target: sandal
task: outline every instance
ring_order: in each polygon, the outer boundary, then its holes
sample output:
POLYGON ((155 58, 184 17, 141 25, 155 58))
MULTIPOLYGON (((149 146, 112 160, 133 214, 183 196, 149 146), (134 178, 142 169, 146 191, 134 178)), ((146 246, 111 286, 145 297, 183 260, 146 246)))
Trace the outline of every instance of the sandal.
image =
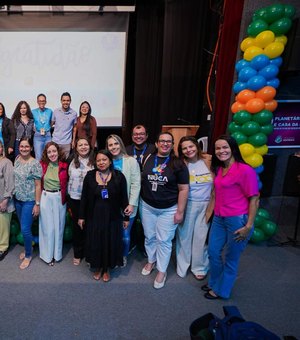
POLYGON ((101 272, 95 272, 93 276, 93 278, 97 281, 99 281, 101 278, 101 272))
MULTIPOLYGON (((24 260, 25 258, 25 251, 22 251, 19 256, 20 261, 21 260, 24 260)), ((32 251, 33 253, 33 249, 32 247, 32 251)))
POLYGON ((73 265, 77 266, 80 265, 81 261, 81 259, 79 258, 73 258, 73 265))
POLYGON ((196 274, 195 276, 194 274, 195 279, 199 281, 201 281, 205 279, 207 275, 196 274))
POLYGON ((20 266, 18 267, 22 270, 28 268, 31 262, 32 258, 33 257, 27 258, 25 257, 20 266))
POLYGON ((107 272, 103 273, 103 274, 102 278, 104 282, 106 282, 110 281, 110 274, 107 272))

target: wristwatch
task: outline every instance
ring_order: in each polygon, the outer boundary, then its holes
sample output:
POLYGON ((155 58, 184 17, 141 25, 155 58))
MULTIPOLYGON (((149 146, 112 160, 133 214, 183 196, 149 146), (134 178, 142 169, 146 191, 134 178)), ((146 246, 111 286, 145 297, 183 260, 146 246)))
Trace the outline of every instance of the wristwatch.
POLYGON ((35 205, 40 206, 40 202, 36 201, 35 204, 35 205))

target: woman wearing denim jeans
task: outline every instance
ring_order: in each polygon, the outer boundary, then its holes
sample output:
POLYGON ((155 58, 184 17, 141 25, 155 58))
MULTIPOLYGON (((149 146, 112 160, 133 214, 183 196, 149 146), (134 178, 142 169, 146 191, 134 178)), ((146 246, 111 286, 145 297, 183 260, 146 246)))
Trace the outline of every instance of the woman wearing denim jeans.
POLYGON ((38 217, 40 212, 41 184, 42 168, 38 161, 31 156, 32 147, 31 138, 21 138, 19 146, 19 156, 16 158, 14 166, 15 184, 15 189, 14 193, 15 197, 15 207, 21 227, 21 231, 24 239, 24 243, 25 251, 20 253, 20 260, 22 260, 20 267, 20 269, 26 269, 30 264, 32 257, 32 234, 31 230, 33 218, 38 217))
POLYGON ((215 143, 215 153, 212 159, 212 165, 215 170, 216 177, 214 181, 215 189, 215 201, 214 216, 209 237, 208 251, 210 264, 210 277, 207 285, 202 286, 202 290, 207 292, 203 295, 208 299, 229 298, 237 275, 239 259, 249 240, 253 231, 253 225, 258 205, 258 196, 259 198, 258 183, 255 171, 248 165, 244 163, 237 142, 232 137, 224 135, 218 138, 215 143), (224 260, 222 254, 225 249, 224 260))
POLYGON ((174 141, 173 135, 167 132, 163 132, 159 134, 156 144, 157 152, 153 154, 145 161, 142 174, 142 180, 140 210, 140 214, 145 236, 145 247, 148 258, 148 262, 144 267, 142 271, 142 275, 149 275, 154 268, 155 264, 158 270, 154 283, 154 288, 159 289, 164 287, 167 275, 167 269, 170 260, 172 248, 172 243, 178 223, 183 222, 185 208, 187 200, 189 187, 189 174, 186 165, 174 155, 173 147, 174 141))

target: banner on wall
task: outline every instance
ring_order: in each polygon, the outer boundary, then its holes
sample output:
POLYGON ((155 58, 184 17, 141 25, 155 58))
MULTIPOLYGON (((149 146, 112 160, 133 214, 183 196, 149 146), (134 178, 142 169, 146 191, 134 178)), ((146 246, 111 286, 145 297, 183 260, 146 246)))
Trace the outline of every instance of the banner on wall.
POLYGON ((273 133, 268 136, 268 144, 267 142, 269 148, 291 148, 300 147, 300 101, 282 101, 278 100, 278 105, 277 109, 273 113, 273 119, 272 121, 274 129, 273 133))

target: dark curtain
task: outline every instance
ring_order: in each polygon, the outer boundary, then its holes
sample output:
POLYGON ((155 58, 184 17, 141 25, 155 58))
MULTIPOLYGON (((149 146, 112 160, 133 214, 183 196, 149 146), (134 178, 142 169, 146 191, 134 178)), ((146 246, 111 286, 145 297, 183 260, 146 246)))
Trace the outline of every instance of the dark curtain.
POLYGON ((136 42, 134 100, 132 116, 132 124, 145 123, 149 130, 150 140, 154 140, 162 125, 176 125, 199 124, 201 120, 204 92, 206 80, 206 71, 209 66, 205 61, 206 54, 204 46, 208 32, 206 28, 210 19, 211 11, 209 7, 212 1, 186 0, 159 0, 155 1, 138 1, 136 9, 136 42))
POLYGON ((216 73, 216 82, 215 103, 212 128, 212 141, 215 141, 218 136, 225 133, 226 131, 231 103, 232 86, 235 67, 236 56, 239 40, 239 36, 244 0, 235 1, 237 0, 226 0, 224 11, 224 19, 221 36, 220 47, 218 53, 218 59, 216 73))

